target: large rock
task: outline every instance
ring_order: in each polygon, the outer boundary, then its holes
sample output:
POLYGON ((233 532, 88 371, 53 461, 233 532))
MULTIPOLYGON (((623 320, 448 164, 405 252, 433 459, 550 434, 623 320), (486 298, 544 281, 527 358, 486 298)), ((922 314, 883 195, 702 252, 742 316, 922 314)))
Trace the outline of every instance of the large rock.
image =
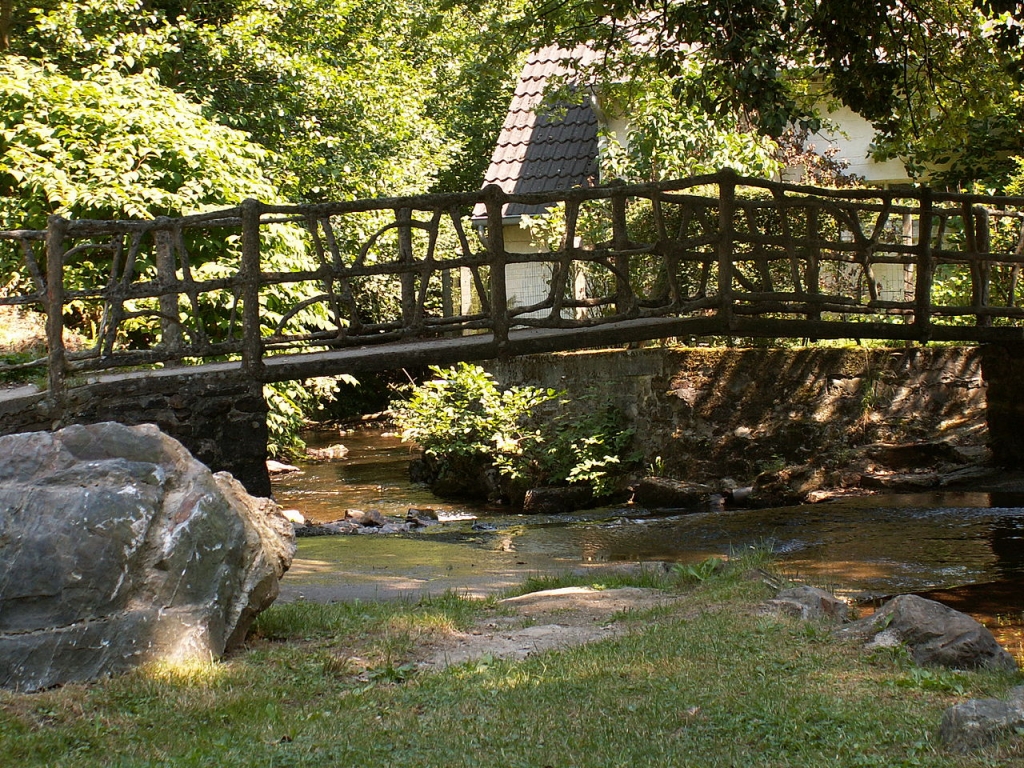
POLYGON ((1012 656, 999 645, 989 630, 970 617, 938 602, 914 595, 901 595, 889 601, 873 614, 836 631, 836 635, 859 639, 874 647, 905 645, 916 663, 923 666, 940 666, 958 669, 984 668, 1009 671, 1016 670, 1017 666, 1012 656))
POLYGON ((523 514, 567 514, 594 504, 594 494, 589 486, 568 486, 566 487, 541 487, 529 489, 526 493, 523 504, 523 514))
POLYGON ((149 425, 134 427, 105 423, 70 427, 55 433, 38 432, 0 437, 0 686, 30 691, 122 671, 151 660, 217 657, 242 641, 253 618, 276 598, 279 581, 295 553, 292 526, 271 500, 251 497, 228 473, 213 474, 178 443, 149 425))
POLYGON ((663 477, 643 477, 634 488, 634 502, 641 507, 659 509, 689 509, 695 511, 715 511, 721 500, 707 485, 685 482, 663 477))

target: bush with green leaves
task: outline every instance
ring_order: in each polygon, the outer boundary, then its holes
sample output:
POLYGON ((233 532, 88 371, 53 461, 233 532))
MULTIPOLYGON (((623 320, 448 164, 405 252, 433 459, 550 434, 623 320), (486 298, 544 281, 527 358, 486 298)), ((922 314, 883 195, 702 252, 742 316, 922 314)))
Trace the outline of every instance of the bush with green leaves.
POLYGON ((477 465, 495 468, 507 484, 523 489, 545 485, 586 485, 599 497, 614 490, 616 477, 627 468, 626 452, 633 432, 623 427, 621 415, 609 405, 589 401, 576 408, 559 391, 519 385, 500 390, 493 376, 477 365, 462 363, 450 368, 431 367, 435 378, 412 388, 407 398, 391 403, 404 439, 419 443, 426 456, 442 467, 477 465))

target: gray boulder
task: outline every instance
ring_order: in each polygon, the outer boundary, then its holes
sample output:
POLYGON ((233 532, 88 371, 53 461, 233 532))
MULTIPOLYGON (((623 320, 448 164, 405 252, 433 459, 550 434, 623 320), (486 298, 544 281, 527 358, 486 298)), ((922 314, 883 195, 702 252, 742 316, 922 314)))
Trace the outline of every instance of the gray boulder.
POLYGON ((295 549, 292 525, 271 500, 251 497, 228 473, 213 474, 179 443, 148 425, 133 427, 104 423, 70 427, 55 433, 38 432, 0 437, 0 686, 30 691, 119 672, 152 660, 215 657, 241 643, 253 619, 277 597, 279 579, 290 564, 295 549))
POLYGON ((944 712, 940 726, 939 735, 941 741, 950 751, 965 752, 994 744, 1008 737, 1013 737, 1024 731, 1024 686, 1017 686, 1011 693, 1009 701, 994 699, 974 699, 952 706, 944 712))
POLYGON ((903 595, 890 600, 872 615, 835 631, 838 636, 863 640, 869 647, 906 646, 916 664, 924 666, 940 666, 958 669, 971 669, 982 668, 1011 671, 1017 668, 1016 662, 1008 652, 1002 648, 988 630, 972 618, 940 603, 914 595, 903 595))

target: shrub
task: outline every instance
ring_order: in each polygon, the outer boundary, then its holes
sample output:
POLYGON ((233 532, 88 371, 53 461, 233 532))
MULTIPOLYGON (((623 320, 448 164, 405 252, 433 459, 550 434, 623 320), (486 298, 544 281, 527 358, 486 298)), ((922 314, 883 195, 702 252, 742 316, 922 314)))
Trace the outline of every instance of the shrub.
POLYGON ((588 401, 578 416, 562 392, 529 386, 499 389, 493 377, 479 366, 461 363, 449 369, 431 368, 436 378, 414 387, 406 399, 391 403, 404 439, 418 443, 439 472, 462 471, 469 466, 498 470, 505 491, 516 497, 530 487, 573 484, 589 486, 597 496, 606 495, 614 486, 614 476, 624 468, 623 457, 632 433, 621 426, 621 418, 615 409, 588 401), (554 413, 544 413, 544 405, 555 406, 554 413))

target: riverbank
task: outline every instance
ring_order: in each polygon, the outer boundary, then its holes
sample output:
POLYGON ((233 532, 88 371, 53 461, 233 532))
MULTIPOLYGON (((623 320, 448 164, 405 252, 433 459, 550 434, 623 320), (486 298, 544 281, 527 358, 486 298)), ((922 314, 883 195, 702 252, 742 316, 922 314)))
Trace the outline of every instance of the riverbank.
POLYGON ((245 650, 219 663, 144 669, 125 677, 30 695, 0 692, 0 746, 6 759, 25 768, 203 764, 319 766, 574 766, 584 768, 632 766, 923 766, 965 768, 1008 764, 1024 757, 1019 741, 996 745, 971 756, 947 752, 936 735, 943 710, 968 698, 1005 697, 1019 675, 920 669, 894 648, 868 652, 833 638, 826 625, 763 612, 760 607, 775 590, 738 570, 672 584, 657 605, 645 604, 599 617, 595 625, 611 627, 599 641, 518 659, 485 655, 441 668, 420 663, 446 643, 490 626, 518 629, 558 620, 558 614, 523 615, 501 603, 444 596, 426 601, 277 605, 261 616, 245 650))

